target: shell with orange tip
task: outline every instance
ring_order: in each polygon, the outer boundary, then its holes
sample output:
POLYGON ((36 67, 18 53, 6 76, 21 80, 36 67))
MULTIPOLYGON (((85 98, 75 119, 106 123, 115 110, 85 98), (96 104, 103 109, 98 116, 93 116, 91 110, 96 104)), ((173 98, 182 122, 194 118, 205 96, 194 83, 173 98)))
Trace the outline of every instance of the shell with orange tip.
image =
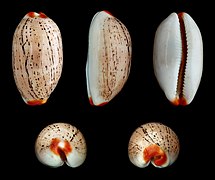
POLYGON ((88 56, 87 59, 86 68, 87 90, 89 99, 91 104, 97 106, 101 106, 106 104, 110 101, 121 91, 127 80, 129 75, 131 63, 132 48, 131 39, 129 32, 125 25, 118 19, 106 11, 100 11, 95 14, 91 22, 89 30, 88 56))
POLYGON ((182 105, 184 106, 189 104, 192 102, 197 91, 201 80, 203 68, 203 43, 201 33, 196 23, 190 15, 184 12, 178 14, 172 13, 164 20, 161 23, 157 29, 155 36, 154 42, 153 63, 155 75, 157 79, 160 86, 164 92, 167 98, 172 104, 177 105, 182 105))
POLYGON ((128 148, 128 153, 130 161, 136 166, 140 168, 142 168, 147 167, 150 163, 151 162, 155 167, 162 168, 172 165, 176 160, 178 158, 180 146, 178 137, 174 131, 169 127, 161 123, 155 122, 151 122, 153 123, 147 123, 142 125, 135 130, 131 136, 129 141, 128 148))
POLYGON ((85 139, 83 135, 80 131, 79 129, 72 125, 67 123, 53 123, 53 124, 46 126, 39 134, 36 140, 35 145, 35 150, 36 156, 41 163, 50 167, 59 167, 63 165, 65 163, 69 166, 74 168, 79 166, 83 164, 86 158, 87 150, 85 139))
POLYGON ((56 87, 60 78, 62 72, 63 60, 63 53, 62 40, 61 33, 57 25, 53 20, 48 17, 43 13, 30 12, 25 15, 16 28, 13 36, 12 47, 12 63, 13 73, 16 85, 25 103, 29 105, 40 105, 46 103, 51 94, 56 87))

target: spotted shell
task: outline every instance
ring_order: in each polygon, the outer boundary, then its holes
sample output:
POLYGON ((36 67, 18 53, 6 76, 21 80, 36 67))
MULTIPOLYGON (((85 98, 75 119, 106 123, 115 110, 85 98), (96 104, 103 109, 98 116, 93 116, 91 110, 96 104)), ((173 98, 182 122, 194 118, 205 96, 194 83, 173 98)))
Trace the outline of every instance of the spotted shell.
POLYGON ((67 123, 54 123, 45 127, 39 134, 36 140, 35 145, 35 150, 36 156, 41 163, 48 166, 53 167, 58 167, 63 166, 64 162, 69 166, 74 168, 79 166, 83 164, 86 158, 87 150, 85 138, 78 128, 72 125, 67 123))
POLYGON ((40 105, 46 103, 49 97, 55 88, 60 78, 62 72, 63 60, 62 37, 59 29, 55 22, 43 13, 30 12, 25 15, 16 28, 13 36, 12 49, 12 63, 13 73, 16 85, 25 103, 29 105, 40 105))
POLYGON ((135 130, 131 136, 128 146, 128 153, 130 161, 136 166, 140 168, 143 168, 148 166, 150 162, 156 167, 161 168, 163 168, 169 166, 175 162, 178 157, 180 147, 178 138, 174 131, 169 127, 163 124, 156 122, 150 122, 152 123, 147 123, 142 125, 135 130))
POLYGON ((89 30, 88 56, 86 66, 87 89, 89 100, 91 105, 100 106, 107 104, 110 101, 121 91, 127 80, 130 72, 132 50, 132 46, 131 39, 129 32, 125 25, 118 19, 106 11, 98 11, 94 16, 91 22, 89 30))

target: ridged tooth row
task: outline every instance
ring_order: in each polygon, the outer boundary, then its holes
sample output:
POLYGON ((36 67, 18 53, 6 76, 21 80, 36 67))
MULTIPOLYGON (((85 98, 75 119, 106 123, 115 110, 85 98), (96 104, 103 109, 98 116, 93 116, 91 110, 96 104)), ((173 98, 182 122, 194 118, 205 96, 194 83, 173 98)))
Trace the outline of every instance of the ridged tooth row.
POLYGON ((49 97, 55 88, 60 78, 62 70, 63 63, 63 59, 62 40, 60 31, 58 27, 54 21, 48 17, 43 13, 30 12, 25 15, 18 25, 14 33, 12 45, 12 65, 15 82, 20 93, 22 97, 26 104, 31 105, 40 105, 46 103, 49 97))
POLYGON ((74 168, 79 166, 83 164, 86 158, 87 150, 85 139, 83 135, 80 131, 79 129, 72 125, 67 123, 53 123, 53 124, 46 126, 39 134, 36 140, 35 145, 35 152, 38 159, 42 164, 52 167, 57 167, 61 166, 65 163, 69 166, 74 168))
MULTIPOLYGON (((31 105, 40 105, 45 103, 57 85, 61 75, 63 63, 63 51, 61 34, 59 29, 55 22, 42 13, 31 12, 26 14, 17 27, 13 36, 12 53, 12 63, 15 82, 20 93, 26 104, 31 105)), ((153 64, 155 75, 168 100, 175 105, 187 105, 191 103, 196 93, 200 83, 203 67, 203 44, 200 30, 192 18, 186 13, 172 13, 160 24, 155 34, 153 56, 153 64)), ((118 19, 106 11, 100 11, 94 15, 90 25, 89 32, 88 52, 86 66, 86 72, 87 92, 91 105, 100 106, 109 102, 121 91, 127 80, 130 72, 132 52, 132 44, 129 32, 125 25, 118 19)), ((128 146, 128 153, 130 161, 136 166, 140 167, 144 167, 148 166, 150 162, 156 167, 165 167, 169 166, 176 161, 179 153, 179 139, 172 129, 160 123, 147 123, 137 128, 131 137, 128 146)), ((53 167, 57 167, 61 166, 65 163, 69 166, 74 167, 78 167, 85 161, 86 155, 86 143, 83 135, 77 128, 69 124, 63 123, 55 123, 44 128, 38 136, 35 145, 35 152, 39 161, 46 165, 53 167)))
POLYGON ((87 88, 88 96, 91 104, 93 105, 100 106, 106 104, 116 96, 120 92, 128 78, 130 70, 132 50, 131 45, 131 38, 127 28, 120 20, 113 16, 107 11, 101 11, 95 14, 91 22, 89 31, 88 54, 86 68, 87 88))
POLYGON ((128 148, 128 153, 130 161, 136 166, 142 168, 146 167, 149 165, 150 161, 155 167, 162 168, 169 166, 175 162, 178 157, 180 148, 179 140, 175 132, 169 127, 161 123, 157 122, 150 122, 152 123, 147 123, 142 125, 135 130, 132 134, 129 141, 128 148))
POLYGON ((154 43, 153 60, 154 72, 160 86, 164 92, 167 98, 172 104, 177 105, 187 105, 191 103, 196 93, 200 83, 202 75, 203 67, 203 43, 201 33, 197 25, 190 15, 184 12, 177 14, 172 12, 158 27, 155 36, 154 43))
MULTIPOLYGON (((45 103, 57 85, 62 72, 63 60, 63 51, 61 34, 57 24, 43 13, 29 12, 21 21, 14 32, 12 48, 12 65, 15 82, 20 93, 24 101, 29 105, 40 105, 45 103)), ((175 105, 187 105, 191 103, 196 93, 200 83, 203 67, 203 44, 200 30, 194 20, 187 13, 183 12, 178 14, 172 12, 159 26, 155 34, 153 54, 153 64, 155 75, 168 100, 175 105)), ((86 68, 86 73, 87 91, 90 102, 93 105, 100 106, 106 104, 110 101, 121 91, 127 80, 130 72, 132 53, 132 44, 129 32, 125 25, 118 19, 106 11, 100 11, 95 14, 91 22, 89 30, 88 49, 86 68)))

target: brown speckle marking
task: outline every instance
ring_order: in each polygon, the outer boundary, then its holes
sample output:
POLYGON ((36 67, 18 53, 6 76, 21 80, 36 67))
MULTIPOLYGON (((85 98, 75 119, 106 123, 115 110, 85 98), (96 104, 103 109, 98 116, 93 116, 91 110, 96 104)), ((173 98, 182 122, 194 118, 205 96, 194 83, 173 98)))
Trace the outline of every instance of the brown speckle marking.
POLYGON ((42 130, 39 134, 36 140, 35 145, 35 151, 36 155, 41 162, 45 164, 47 163, 46 158, 47 158, 51 161, 50 157, 54 155, 58 156, 60 157, 59 161, 67 162, 67 160, 70 165, 70 162, 68 161, 72 161, 73 154, 75 154, 75 156, 80 156, 81 159, 82 157, 82 161, 84 161, 86 157, 87 150, 86 143, 85 139, 82 133, 76 127, 71 125, 67 123, 54 123, 50 125, 49 125, 42 130), (46 156, 47 153, 47 157, 46 156))
POLYGON ((143 167, 148 165, 149 158, 151 158, 151 160, 155 160, 156 161, 154 163, 158 166, 163 166, 165 167, 172 164, 177 158, 179 153, 180 146, 179 145, 179 140, 177 136, 174 131, 165 125, 157 122, 153 122, 151 123, 147 123, 142 125, 135 130, 130 139, 128 147, 128 151, 129 157, 132 163, 135 165, 140 167, 143 166, 143 167), (141 166, 140 162, 142 162, 141 166), (146 153, 145 155, 143 154, 146 153), (153 154, 148 154, 151 153, 153 154))
MULTIPOLYGON (((22 97, 27 104, 32 104, 32 102, 38 102, 45 103, 56 86, 60 78, 62 70, 63 60, 63 51, 61 34, 59 29, 55 22, 46 16, 42 13, 38 14, 34 12, 30 12, 24 16, 18 25, 14 33, 13 39, 12 50, 12 65, 15 82, 20 93, 22 97)), ((36 103, 38 105, 41 103, 36 103)))

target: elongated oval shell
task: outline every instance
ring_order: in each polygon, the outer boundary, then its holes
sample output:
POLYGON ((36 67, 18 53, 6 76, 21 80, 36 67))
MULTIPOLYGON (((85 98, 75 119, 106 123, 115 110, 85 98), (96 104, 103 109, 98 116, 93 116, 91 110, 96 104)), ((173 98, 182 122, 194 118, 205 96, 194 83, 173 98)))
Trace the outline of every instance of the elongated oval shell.
POLYGON ((79 129, 72 125, 67 123, 54 123, 50 125, 49 125, 42 130, 39 134, 36 140, 35 145, 35 152, 38 159, 42 164, 52 167, 58 167, 63 166, 64 162, 69 166, 74 168, 79 166, 83 164, 86 158, 87 150, 85 138, 79 129))
POLYGON ((175 162, 178 157, 180 147, 179 140, 175 132, 169 127, 161 123, 155 122, 151 122, 153 123, 147 123, 142 125, 135 130, 131 136, 128 146, 128 153, 130 161, 136 166, 142 168, 146 167, 149 165, 150 161, 155 167, 162 168, 169 166, 175 162))
POLYGON ((95 14, 91 22, 89 30, 88 56, 86 66, 87 91, 90 102, 93 105, 100 106, 106 104, 116 96, 122 89, 129 76, 130 70, 132 50, 131 38, 128 30, 122 22, 108 12, 106 11, 100 11, 95 14))
POLYGON ((161 88, 162 88, 168 100, 175 105, 187 105, 191 103, 196 93, 200 83, 202 75, 203 67, 203 43, 201 33, 197 25, 190 15, 184 12, 178 14, 172 13, 160 24, 156 32, 154 42, 153 63, 155 75, 161 88))
POLYGON ((23 18, 18 25, 14 33, 12 45, 12 63, 13 73, 16 85, 25 103, 29 105, 40 105, 46 103, 49 97, 55 88, 60 78, 62 71, 63 61, 63 57, 62 40, 60 31, 58 27, 54 21, 48 17, 44 13, 28 12, 23 18))

